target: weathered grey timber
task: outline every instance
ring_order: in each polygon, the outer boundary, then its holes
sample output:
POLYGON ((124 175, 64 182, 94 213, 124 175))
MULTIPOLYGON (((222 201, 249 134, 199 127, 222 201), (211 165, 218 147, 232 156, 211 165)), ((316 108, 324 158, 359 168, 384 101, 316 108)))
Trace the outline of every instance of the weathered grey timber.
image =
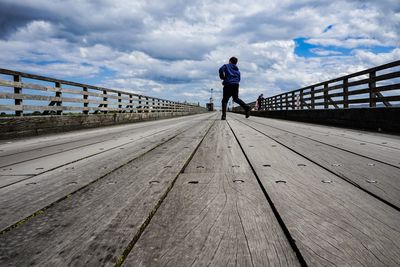
POLYGON ((106 175, 96 182, 55 204, 17 228, 13 231, 8 231, 0 236, 0 265, 14 265, 21 266, 32 265, 49 266, 68 265, 72 266, 95 265, 113 265, 123 253, 125 248, 140 233, 147 223, 187 162, 213 122, 204 120, 191 120, 191 126, 169 141, 106 175), (15 230, 20 234, 15 236, 15 230))
POLYGON ((340 109, 303 110, 276 110, 254 111, 251 112, 252 116, 257 116, 271 118, 292 120, 293 121, 305 122, 319 124, 329 125, 339 127, 343 127, 368 130, 379 132, 400 133, 400 107, 378 107, 376 108, 362 108, 340 109))
POLYGON ((106 88, 20 72, 0 68, 0 73, 9 79, 0 79, 0 112, 4 113, 0 118, 0 139, 14 138, 24 136, 29 136, 55 132, 61 132, 73 130, 141 121, 197 114, 207 112, 206 108, 195 105, 136 94, 132 92, 106 88), (10 101, 14 101, 14 105, 10 105, 10 101), (29 82, 23 81, 27 78, 29 82))
POLYGON ((312 266, 398 266, 400 262, 400 212, 352 185, 285 147, 236 120, 228 120, 231 126, 263 185, 289 230, 307 263, 312 266))
POLYGON ((20 137, 26 137, 52 133, 63 132, 75 130, 108 126, 144 121, 170 118, 174 117, 192 115, 197 113, 181 112, 165 112, 161 113, 125 113, 103 114, 85 114, 67 115, 59 116, 55 115, 39 116, 13 117, 0 117, 0 139, 8 139, 20 137))
MULTIPOLYGON (((316 142, 312 140, 293 133, 273 128, 265 124, 261 124, 250 121, 249 125, 273 138, 278 141, 288 146, 293 150, 310 160, 316 163, 339 176, 351 182, 369 192, 377 196, 396 207, 400 210, 400 185, 399 181, 400 173, 400 167, 388 165, 383 162, 380 162, 373 159, 375 153, 371 152, 372 159, 361 156, 360 155, 339 149, 321 142, 316 142)), ((386 148, 388 155, 399 155, 399 151, 393 150, 386 148)), ((379 151, 376 146, 370 149, 379 151)), ((357 147, 361 145, 358 142, 357 147)))
POLYGON ((183 174, 178 177, 177 183, 163 203, 152 221, 135 246, 125 262, 124 266, 263 266, 300 266, 298 261, 257 182, 239 146, 227 124, 223 121, 218 121, 207 136, 183 174))
MULTIPOLYGON (((252 116, 257 116, 291 120, 353 128, 366 129, 376 131, 395 132, 400 134, 400 73, 399 68, 400 64, 400 60, 382 65, 326 81, 321 82, 298 89, 273 96, 269 96, 261 101, 260 110, 252 111, 252 116)), ((244 112, 241 107, 234 107, 234 112, 244 112)), ((255 101, 249 104, 255 106, 255 101)))
MULTIPOLYGON (((3 168, 3 174, 13 175, 4 180, 0 175, 0 202, 5 209, 0 209, 0 231, 12 225, 34 213, 85 186, 108 174, 118 167, 123 166, 139 156, 144 154, 185 130, 193 126, 192 122, 201 119, 196 116, 192 118, 177 118, 170 121, 147 122, 143 124, 128 125, 114 129, 108 129, 101 133, 85 131, 78 137, 86 136, 93 140, 103 140, 105 143, 98 143, 87 153, 87 147, 79 147, 78 152, 73 150, 61 151, 56 155, 40 156, 3 168), (36 174, 27 176, 21 176, 20 172, 36 172, 36 174), (116 142, 106 150, 106 142, 116 142), (47 165, 52 165, 52 169, 46 169, 47 165), (60 158, 56 160, 51 159, 56 156, 60 158), (65 161, 60 161, 64 157, 65 161)), ((42 152, 53 151, 54 146, 59 147, 66 143, 67 147, 80 142, 79 139, 69 140, 74 137, 68 133, 64 138, 54 140, 57 136, 40 138, 46 140, 46 146, 42 152)), ((42 143, 22 144, 15 142, 14 147, 8 146, 3 146, 3 154, 12 153, 25 148, 26 154, 34 153, 42 143)))
MULTIPOLYGON (((389 63, 326 81, 318 83, 263 99, 261 106, 261 110, 311 110, 320 107, 327 108, 344 109, 351 108, 355 104, 366 104, 371 108, 377 107, 380 102, 384 107, 390 107, 394 106, 390 102, 400 101, 400 94, 395 91, 400 89, 400 81, 399 83, 400 72, 398 68, 400 65, 400 60, 389 63), (382 92, 390 94, 383 95, 382 92)), ((239 106, 236 110, 240 110, 239 106)), ((252 105, 256 104, 253 101, 252 105)))
POLYGON ((299 127, 299 124, 288 121, 276 120, 267 120, 256 117, 253 117, 252 121, 280 130, 284 131, 284 133, 292 134, 298 136, 304 137, 311 140, 357 154, 361 155, 368 158, 396 166, 399 166, 400 151, 400 144, 391 141, 393 137, 385 142, 381 135, 379 139, 373 137, 371 133, 353 132, 348 131, 347 134, 344 129, 339 133, 334 134, 335 128, 330 129, 325 126, 325 131, 321 132, 318 131, 318 126, 308 125, 308 128, 299 127), (366 140, 363 136, 368 137, 366 140))
POLYGON ((400 211, 397 204, 398 199, 400 161, 396 162, 400 148, 400 136, 253 117, 245 119, 243 115, 228 113, 228 121, 220 121, 218 112, 167 119, 12 140, 0 140, 0 266, 186 266, 190 265, 291 266, 400 266, 400 211))

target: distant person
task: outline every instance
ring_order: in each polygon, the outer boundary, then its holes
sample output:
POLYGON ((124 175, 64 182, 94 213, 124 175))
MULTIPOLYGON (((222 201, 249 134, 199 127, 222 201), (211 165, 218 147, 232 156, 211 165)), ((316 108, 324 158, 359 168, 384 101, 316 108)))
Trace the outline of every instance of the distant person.
POLYGON ((245 111, 246 118, 250 117, 249 116, 250 110, 250 106, 243 102, 238 96, 239 92, 240 72, 237 66, 238 59, 235 57, 231 57, 228 64, 224 64, 219 70, 219 76, 221 80, 223 80, 223 88, 222 111, 222 115, 221 120, 226 120, 226 111, 228 102, 230 97, 232 97, 234 102, 240 105, 245 111))
POLYGON ((261 110, 262 101, 264 100, 263 94, 260 94, 257 100, 257 110, 261 110))

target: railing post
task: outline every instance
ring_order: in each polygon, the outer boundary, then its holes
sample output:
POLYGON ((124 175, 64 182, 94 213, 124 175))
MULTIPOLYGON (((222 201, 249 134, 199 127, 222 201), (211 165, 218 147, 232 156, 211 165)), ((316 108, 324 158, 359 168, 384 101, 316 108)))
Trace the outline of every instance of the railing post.
MULTIPOLYGON (((21 110, 15 110, 15 115, 18 116, 23 116, 22 101, 24 101, 20 98, 17 98, 17 94, 18 95, 22 94, 22 88, 20 87, 14 87, 14 94, 16 95, 14 101, 15 106, 20 106, 21 108, 21 110)), ((19 75, 13 75, 13 78, 14 82, 21 82, 21 76, 19 75)))
MULTIPOLYGON (((61 101, 57 101, 56 104, 57 107, 62 107, 62 100, 61 100, 62 95, 61 88, 61 84, 59 82, 55 82, 55 87, 60 89, 58 90, 61 90, 56 92, 56 97, 61 99, 60 100, 61 101)), ((64 110, 57 110, 57 115, 62 115, 63 111, 64 110)))
POLYGON ((103 104, 103 108, 104 106, 105 108, 107 109, 102 112, 104 113, 108 113, 108 102, 107 91, 105 90, 103 90, 103 101, 105 101, 105 104, 103 104))
POLYGON ((133 113, 133 95, 131 94, 129 94, 129 101, 130 113, 133 113))
POLYGON ((84 105, 83 114, 88 114, 89 112, 90 111, 86 109, 84 109, 88 107, 88 93, 87 95, 88 90, 87 87, 83 87, 83 103, 84 105))
POLYGON ((311 109, 315 109, 315 91, 314 93, 315 88, 313 87, 311 87, 311 92, 310 90, 311 94, 311 109))
POLYGON ((288 101, 289 96, 288 98, 288 93, 285 93, 285 109, 288 110, 289 108, 289 99, 288 101))
POLYGON ((283 100, 282 102, 283 98, 281 93, 280 98, 280 110, 283 110, 283 100))
POLYGON ((303 99, 304 95, 303 97, 304 93, 303 90, 300 90, 300 94, 299 92, 300 96, 300 110, 303 110, 304 106, 303 105, 303 99))
POLYGON ((295 110, 296 105, 295 100, 295 94, 296 93, 292 92, 292 110, 295 110))
POLYGON ((138 105, 139 106, 137 106, 139 110, 138 111, 137 109, 138 113, 142 113, 143 112, 141 104, 142 100, 141 102, 141 97, 139 94, 138 100, 139 98, 138 105))
POLYGON ((344 78, 343 83, 343 108, 347 108, 349 107, 348 96, 348 78, 344 78))
POLYGON ((372 107, 376 107, 376 91, 375 93, 376 87, 376 80, 375 82, 376 73, 375 71, 371 71, 369 75, 369 106, 372 107))
POLYGON ((122 107, 122 102, 121 95, 122 97, 121 93, 118 93, 118 110, 119 108, 118 113, 122 113, 122 109, 121 111, 122 107))
POLYGON ((328 109, 329 108, 328 95, 328 83, 325 83, 324 86, 324 91, 323 89, 324 97, 324 109, 328 109))
POLYGON ((149 98, 147 96, 146 99, 146 108, 144 108, 148 111, 146 111, 148 114, 149 110, 149 100, 148 102, 149 98))

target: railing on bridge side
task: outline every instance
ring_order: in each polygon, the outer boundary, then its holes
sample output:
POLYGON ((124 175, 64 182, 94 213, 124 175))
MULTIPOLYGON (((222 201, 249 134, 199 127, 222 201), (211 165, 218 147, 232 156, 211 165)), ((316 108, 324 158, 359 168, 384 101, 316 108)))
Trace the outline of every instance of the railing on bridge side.
MULTIPOLYGON (((302 88, 263 99, 260 110, 293 110, 334 109, 358 107, 368 107, 373 108, 378 106, 387 107, 391 107, 394 103, 398 105, 400 100, 400 60, 361 71, 337 78, 315 84, 302 88), (383 92, 389 93, 384 96, 383 92)), ((250 105, 255 106, 255 101, 250 105)), ((240 106, 234 109, 239 110, 240 106)))
POLYGON ((94 113, 106 113, 110 112, 121 113, 142 113, 165 112, 181 113, 185 112, 194 113, 207 111, 204 107, 142 95, 124 91, 111 89, 68 81, 62 80, 4 69, 0 69, 0 111, 4 115, 9 115, 22 116, 28 112, 32 115, 44 115, 48 114, 59 115, 66 111, 73 113, 81 113, 85 114, 94 113))

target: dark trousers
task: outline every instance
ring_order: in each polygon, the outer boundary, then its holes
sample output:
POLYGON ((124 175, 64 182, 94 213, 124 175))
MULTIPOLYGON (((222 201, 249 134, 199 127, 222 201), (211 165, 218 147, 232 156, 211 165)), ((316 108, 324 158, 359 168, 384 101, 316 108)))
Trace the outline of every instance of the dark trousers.
POLYGON ((225 85, 223 88, 223 96, 222 103, 223 105, 228 103, 230 97, 232 97, 234 102, 238 104, 243 108, 246 109, 247 107, 247 105, 238 97, 239 91, 239 84, 228 84, 230 85, 225 85))

